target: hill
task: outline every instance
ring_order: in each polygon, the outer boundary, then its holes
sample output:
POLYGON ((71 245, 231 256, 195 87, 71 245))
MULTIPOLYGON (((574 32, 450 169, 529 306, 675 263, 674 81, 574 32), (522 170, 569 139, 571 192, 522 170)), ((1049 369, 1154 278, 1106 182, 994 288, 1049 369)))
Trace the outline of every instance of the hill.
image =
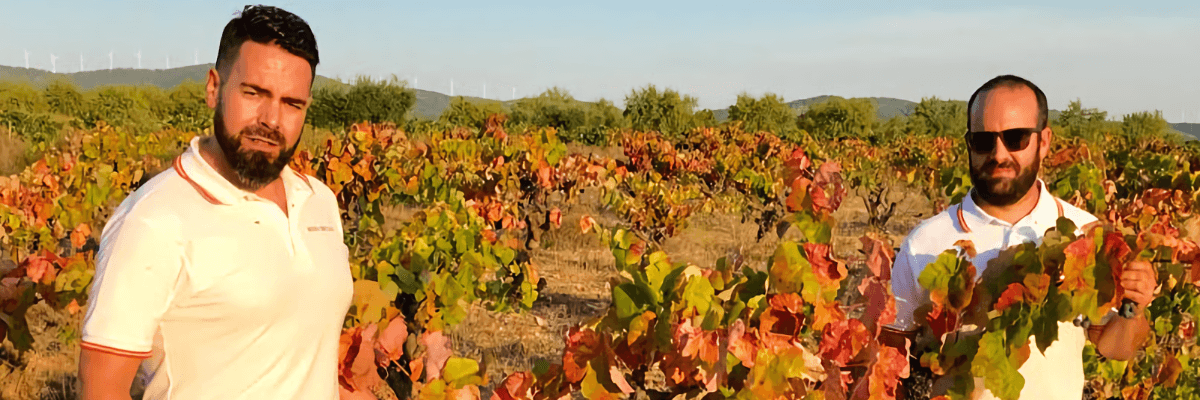
MULTIPOLYGON (((914 109, 917 103, 911 101, 899 99, 883 97, 871 97, 870 99, 877 104, 877 118, 880 120, 887 120, 894 116, 910 114, 914 109)), ((790 107, 799 113, 803 113, 810 106, 829 100, 833 96, 825 95, 792 101, 787 103, 790 107)), ((718 121, 723 121, 728 119, 729 111, 729 107, 712 111, 718 121)))
POLYGON ((513 101, 504 101, 467 96, 451 96, 437 92, 415 89, 417 99, 413 109, 408 114, 416 118, 433 119, 438 118, 445 109, 449 107, 452 97, 462 97, 472 102, 496 102, 503 103, 507 105, 513 101))
MULTIPOLYGON (((89 71, 70 73, 54 73, 44 70, 0 65, 0 80, 23 81, 41 87, 57 80, 69 81, 84 90, 107 85, 150 85, 168 89, 187 81, 204 82, 208 71, 213 63, 196 65, 162 70, 140 69, 121 69, 89 71)), ((418 118, 435 119, 449 106, 452 96, 427 90, 415 89, 417 100, 411 115, 418 118)), ((870 97, 877 104, 877 119, 883 121, 899 115, 907 115, 913 112, 917 103, 907 100, 884 97, 870 97)), ((790 107, 801 112, 815 104, 826 101, 833 96, 824 95, 787 102, 790 107)), ((1192 138, 1200 139, 1200 123, 1177 123, 1171 125, 1175 129, 1192 138)), ((347 85, 341 81, 318 75, 313 88, 347 85)), ((719 122, 728 119, 729 107, 712 111, 719 122)), ((501 102, 507 105, 514 102, 463 96, 472 102, 501 102)), ((1058 115, 1058 110, 1050 110, 1050 120, 1058 115)))
POLYGON ((1176 130, 1191 138, 1188 140, 1193 140, 1200 139, 1200 123, 1175 123, 1170 125, 1176 130))
MULTIPOLYGON (((84 90, 107 85, 151 85, 166 89, 172 88, 186 81, 205 82, 207 78, 207 72, 214 65, 210 63, 162 70, 138 69, 121 69, 89 71, 70 73, 57 73, 36 69, 0 65, 0 80, 29 82, 35 86, 42 87, 58 80, 70 82, 84 90)), ((416 89, 417 102, 410 114, 417 117, 432 119, 437 118, 450 103, 451 96, 436 92, 416 89)), ((318 75, 314 85, 314 89, 325 87, 347 85, 341 81, 318 75)), ((465 97, 473 101, 499 101, 472 97, 465 97)))
MULTIPOLYGON (((206 82, 208 70, 214 66, 210 63, 162 70, 134 69, 121 69, 89 71, 70 73, 54 73, 42 70, 7 66, 0 66, 0 80, 28 81, 37 86, 43 86, 57 80, 63 80, 73 83, 84 90, 107 85, 151 85, 166 89, 174 87, 186 81, 206 82)), ((324 87, 330 85, 342 85, 339 81, 318 75, 314 84, 314 88, 324 87)))

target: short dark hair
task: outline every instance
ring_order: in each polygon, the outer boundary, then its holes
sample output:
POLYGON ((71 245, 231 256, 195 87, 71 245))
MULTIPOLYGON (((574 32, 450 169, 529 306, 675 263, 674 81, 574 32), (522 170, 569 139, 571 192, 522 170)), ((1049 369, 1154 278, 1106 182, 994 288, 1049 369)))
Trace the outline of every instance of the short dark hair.
POLYGON ((1048 124, 1048 107, 1045 95, 1041 89, 1031 82, 1023 78, 1013 75, 1002 75, 994 78, 986 82, 973 93, 970 98, 967 105, 968 123, 968 130, 970 125, 973 107, 976 100, 979 95, 998 87, 1018 87, 1023 86, 1033 91, 1036 97, 1038 105, 1038 129, 1044 129, 1048 124))
POLYGON ((263 44, 275 44, 292 54, 303 58, 310 64, 313 82, 316 77, 315 71, 319 58, 316 39, 309 26, 304 20, 294 14, 276 7, 259 5, 254 6, 248 5, 224 27, 220 41, 216 63, 216 68, 223 81, 227 78, 229 69, 238 56, 242 44, 248 40, 263 44))

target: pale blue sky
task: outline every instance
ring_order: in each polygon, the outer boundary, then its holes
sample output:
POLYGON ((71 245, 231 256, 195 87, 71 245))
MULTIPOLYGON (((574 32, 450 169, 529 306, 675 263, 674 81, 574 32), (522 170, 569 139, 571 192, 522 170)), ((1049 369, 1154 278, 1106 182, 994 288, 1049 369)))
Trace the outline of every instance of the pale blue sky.
MULTIPOLYGON (((564 2, 560 1, 369 2, 324 3, 291 0, 273 3, 306 18, 317 35, 322 61, 317 73, 346 80, 360 73, 382 78, 393 74, 418 88, 448 93, 453 78, 455 95, 483 96, 499 99, 532 95, 557 85, 583 100, 606 98, 621 104, 631 90, 652 83, 698 97, 702 108, 728 107, 739 93, 775 93, 792 100, 826 94, 845 96, 882 96, 916 100, 926 96, 965 99, 981 83, 998 74, 1013 73, 1029 78, 1045 90, 1053 108, 1063 108, 1072 98, 1115 115, 1144 110, 1161 110, 1170 122, 1200 122, 1200 1, 1079 1, 1045 2, 878 1, 670 2, 640 1, 564 2)), ((140 2, 108 1, 0 2, 0 65, 25 66, 25 51, 29 51, 29 66, 49 70, 52 53, 58 72, 78 72, 82 53, 85 70, 108 68, 111 49, 115 68, 135 67, 140 48, 143 68, 175 67, 214 60, 221 28, 245 2, 214 1, 140 2)))

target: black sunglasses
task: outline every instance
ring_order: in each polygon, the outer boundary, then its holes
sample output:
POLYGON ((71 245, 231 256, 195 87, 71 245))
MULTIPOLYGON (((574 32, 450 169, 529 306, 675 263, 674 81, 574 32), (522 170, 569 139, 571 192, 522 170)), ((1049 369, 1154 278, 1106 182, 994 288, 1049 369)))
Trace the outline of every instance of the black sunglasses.
POLYGON ((982 154, 986 154, 991 153, 995 148, 996 138, 998 135, 1009 152, 1021 151, 1029 146, 1031 135, 1039 132, 1043 129, 1035 128, 1014 128, 998 132, 984 131, 968 131, 964 136, 970 150, 982 154))

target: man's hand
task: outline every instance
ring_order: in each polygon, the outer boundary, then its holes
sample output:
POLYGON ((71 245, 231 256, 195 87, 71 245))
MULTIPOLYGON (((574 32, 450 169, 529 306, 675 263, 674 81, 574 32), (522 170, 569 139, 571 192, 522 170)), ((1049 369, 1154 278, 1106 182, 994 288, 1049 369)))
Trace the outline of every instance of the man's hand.
POLYGON ((1152 302, 1157 283, 1157 275, 1152 265, 1148 261, 1131 261, 1125 268, 1120 277, 1120 283, 1125 292, 1124 297, 1136 302, 1134 317, 1130 319, 1119 317, 1111 318, 1098 334, 1089 329, 1089 338, 1096 346, 1098 352, 1108 358, 1118 360, 1127 360, 1133 357, 1149 335, 1150 326, 1144 315, 1144 309, 1152 302))
POLYGON ((1145 261, 1137 260, 1127 264, 1120 277, 1120 284, 1124 288, 1125 298, 1132 300, 1136 303, 1136 314, 1141 314, 1153 299, 1155 289, 1157 285, 1156 271, 1151 264, 1145 261))

